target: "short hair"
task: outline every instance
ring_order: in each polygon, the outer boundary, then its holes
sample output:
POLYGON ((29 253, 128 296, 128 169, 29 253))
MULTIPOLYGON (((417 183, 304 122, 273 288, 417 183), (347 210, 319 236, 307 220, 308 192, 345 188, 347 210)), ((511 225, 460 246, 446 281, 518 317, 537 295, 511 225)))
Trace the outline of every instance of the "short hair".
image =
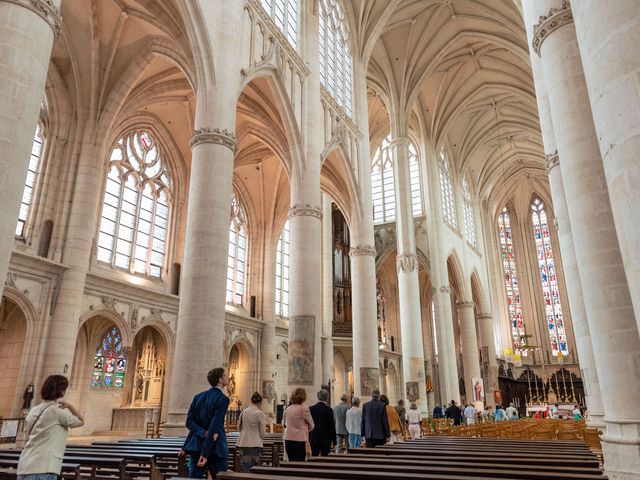
POLYGON ((376 389, 373 389, 371 393, 372 398, 379 398, 380 396, 380 390, 376 389))
POLYGON ((353 397, 352 400, 352 405, 355 406, 359 406, 360 404, 360 399, 357 397, 353 397))
POLYGON ((410 409, 415 410, 417 409, 417 406, 415 402, 412 402, 410 405, 410 409))
POLYGON ((224 368, 219 367, 210 370, 207 375, 207 379, 209 384, 213 387, 217 386, 221 378, 224 376, 225 372, 224 368))
POLYGON ((341 401, 346 402, 348 401, 348 397, 347 394, 343 394, 340 398, 341 401))
POLYGON ((258 392, 255 392, 252 394, 251 401, 254 404, 259 404, 261 403, 263 399, 262 395, 258 392))
POLYGON ((327 402, 329 399, 329 395, 327 391, 325 390, 319 390, 317 393, 317 397, 319 401, 323 402, 327 402))
POLYGON ((382 401, 385 405, 389 405, 389 400, 387 396, 383 394, 384 395, 380 395, 380 401, 382 401))
POLYGON ((403 399, 399 399, 398 401, 398 405, 402 405, 404 404, 404 400, 403 399))
POLYGON ((456 401, 455 400, 451 400, 451 405, 455 405, 456 403, 456 401))
POLYGON ((301 388, 296 388, 292 393, 290 399, 291 403, 294 404, 301 404, 305 402, 307 398, 307 394, 305 389, 301 388))
POLYGON ((59 375, 49 375, 44 382, 41 389, 41 396, 43 400, 54 401, 59 399, 63 397, 69 385, 69 381, 65 376, 59 375))

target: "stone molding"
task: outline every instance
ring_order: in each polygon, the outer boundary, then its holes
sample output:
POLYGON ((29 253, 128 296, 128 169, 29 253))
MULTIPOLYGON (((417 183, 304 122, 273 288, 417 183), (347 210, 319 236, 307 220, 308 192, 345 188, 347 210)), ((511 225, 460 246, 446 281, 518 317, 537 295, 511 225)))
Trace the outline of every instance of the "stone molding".
POLYGON ((439 288, 439 289, 441 293, 451 294, 452 290, 450 286, 446 286, 444 285, 439 288))
POLYGON ((357 246, 350 249, 349 254, 350 257, 361 256, 370 256, 375 257, 377 252, 375 248, 371 246, 367 245, 363 245, 361 246, 357 246))
POLYGON ((398 271, 402 271, 404 273, 409 273, 417 270, 418 263, 416 255, 412 253, 407 253, 396 256, 396 266, 398 271))
POLYGON ((400 137, 393 138, 390 144, 392 146, 398 146, 405 145, 407 146, 411 144, 411 138, 402 136, 400 137))
POLYGON ((557 149, 554 153, 548 154, 545 155, 545 164, 548 175, 550 175, 551 170, 557 166, 559 166, 559 157, 557 149))
POLYGON ((288 217, 290 219, 294 217, 301 216, 308 216, 317 218, 322 220, 322 210, 320 206, 308 204, 299 204, 301 203, 293 205, 289 210, 288 217))
POLYGON ((53 31, 55 38, 61 33, 62 27, 62 17, 60 11, 60 9, 53 4, 52 0, 0 0, 0 2, 3 1, 25 7, 38 15, 49 24, 53 31))
POLYGON ((553 225, 556 232, 559 230, 559 222, 557 217, 554 217, 553 220, 553 225))
POLYGON ((532 49, 541 57, 540 49, 543 42, 552 33, 562 27, 573 22, 573 17, 570 5, 568 0, 563 0, 559 8, 551 8, 546 16, 540 16, 538 24, 534 25, 534 34, 532 42, 532 49))
POLYGON ((198 130, 194 130, 190 143, 190 148, 192 149, 201 144, 213 143, 222 145, 230 149, 235 154, 237 150, 237 138, 234 132, 231 132, 225 129, 212 128, 202 128, 198 130))
POLYGON ((472 301, 460 301, 456 303, 456 305, 459 309, 462 308, 473 308, 474 306, 474 302, 472 301))
POLYGON ((492 319, 493 317, 491 313, 479 313, 478 315, 477 313, 477 318, 480 319, 492 319))

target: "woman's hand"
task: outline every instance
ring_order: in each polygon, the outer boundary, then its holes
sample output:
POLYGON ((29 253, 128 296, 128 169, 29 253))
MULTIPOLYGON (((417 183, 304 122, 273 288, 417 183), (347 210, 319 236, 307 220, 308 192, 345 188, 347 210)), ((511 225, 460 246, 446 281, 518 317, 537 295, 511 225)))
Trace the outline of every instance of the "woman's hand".
POLYGON ((214 442, 217 441, 217 440, 219 436, 219 434, 218 433, 214 433, 212 437, 214 442))
POLYGON ((60 408, 67 409, 71 409, 71 404, 66 401, 62 399, 58 399, 57 402, 60 407, 60 408))
POLYGON ((199 467, 203 467, 205 466, 207 462, 207 458, 201 455, 198 461, 197 466, 199 467))

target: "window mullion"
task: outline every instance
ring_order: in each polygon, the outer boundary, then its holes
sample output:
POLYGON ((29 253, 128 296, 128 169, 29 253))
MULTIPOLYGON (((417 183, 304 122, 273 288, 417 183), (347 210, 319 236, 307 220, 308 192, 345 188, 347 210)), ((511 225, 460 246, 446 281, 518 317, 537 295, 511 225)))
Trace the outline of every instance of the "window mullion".
POLYGON ((120 190, 118 202, 118 206, 116 214, 116 222, 114 232, 114 241, 112 249, 112 267, 116 267, 117 251, 118 245, 120 238, 119 236, 121 223, 122 205, 124 197, 125 186, 126 182, 125 175, 120 173, 120 169, 118 169, 120 180, 120 190))
POLYGON ((140 213, 141 203, 143 198, 144 192, 144 186, 140 183, 138 178, 136 178, 136 187, 138 191, 134 222, 134 226, 131 245, 131 250, 129 266, 129 270, 131 274, 135 274, 135 269, 136 253, 138 233, 140 226, 140 213))

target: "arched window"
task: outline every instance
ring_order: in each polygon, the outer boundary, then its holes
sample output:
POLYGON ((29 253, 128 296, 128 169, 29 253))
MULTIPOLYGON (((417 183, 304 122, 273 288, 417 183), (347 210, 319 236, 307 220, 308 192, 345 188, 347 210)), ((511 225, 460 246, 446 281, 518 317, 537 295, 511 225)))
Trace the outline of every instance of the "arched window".
POLYGON ((519 347, 526 344, 526 337, 517 272, 514 252, 511 226, 509 213, 506 206, 498 217, 498 230, 500 246, 502 266, 504 275, 506 292, 506 298, 511 328, 514 350, 521 353, 524 357, 528 354, 526 349, 520 352, 519 347))
POLYGON ((43 138, 40 125, 37 125, 34 137, 28 168, 27 176, 24 189, 16 228, 15 235, 19 237, 23 237, 26 224, 33 196, 35 186, 39 169, 39 164, 43 146, 43 138))
POLYGON ((245 210, 235 193, 233 192, 231 208, 231 219, 229 231, 228 265, 227 272, 226 302, 242 306, 245 292, 246 266, 247 252, 248 248, 245 210))
POLYGON ((467 241, 471 246, 476 247, 477 245, 473 208, 471 194, 468 183, 466 178, 464 178, 462 184, 463 209, 465 230, 465 237, 467 241))
POLYGON ((287 39, 294 48, 297 48, 298 34, 299 12, 299 0, 261 0, 261 4, 287 39))
POLYGON ((561 305, 557 275, 552 248, 551 239, 547 216, 544 203, 537 197, 531 204, 533 229, 541 283, 543 294, 547 324, 553 356, 557 356, 560 352, 564 356, 568 355, 567 339, 561 305))
POLYGON ((283 317, 288 317, 289 313, 288 309, 289 305, 288 299, 289 293, 289 266, 290 240, 289 221, 287 220, 278 241, 276 252, 276 284, 275 311, 276 315, 283 317))
POLYGON ((442 145, 439 155, 439 174, 441 197, 441 201, 444 221, 453 228, 457 228, 457 224, 455 204, 455 199, 452 181, 451 180, 450 169, 448 160, 444 145, 442 145))
POLYGON ((414 216, 419 216, 423 214, 420 176, 417 150, 413 143, 409 143, 409 168, 412 204, 412 211, 414 216))
POLYGON ((390 135, 382 140, 381 144, 375 151, 373 156, 371 177, 372 185, 373 217, 375 223, 381 223, 390 222, 395 219, 395 193, 394 180, 393 161, 391 139, 390 135))
POLYGON ((171 183, 161 149, 151 134, 146 131, 138 131, 120 138, 112 150, 105 189, 98 243, 97 259, 128 271, 148 275, 152 277, 160 277, 164 266, 171 200, 171 183))
POLYGON ((319 0, 319 39, 320 61, 320 80, 330 94, 334 97, 339 105, 350 115, 352 114, 352 63, 349 46, 348 32, 344 16, 344 10, 339 0, 319 0))
POLYGON ((123 388, 127 361, 122 342, 122 336, 118 328, 112 327, 106 332, 102 338, 94 356, 93 371, 91 383, 91 387, 116 388, 123 388))

